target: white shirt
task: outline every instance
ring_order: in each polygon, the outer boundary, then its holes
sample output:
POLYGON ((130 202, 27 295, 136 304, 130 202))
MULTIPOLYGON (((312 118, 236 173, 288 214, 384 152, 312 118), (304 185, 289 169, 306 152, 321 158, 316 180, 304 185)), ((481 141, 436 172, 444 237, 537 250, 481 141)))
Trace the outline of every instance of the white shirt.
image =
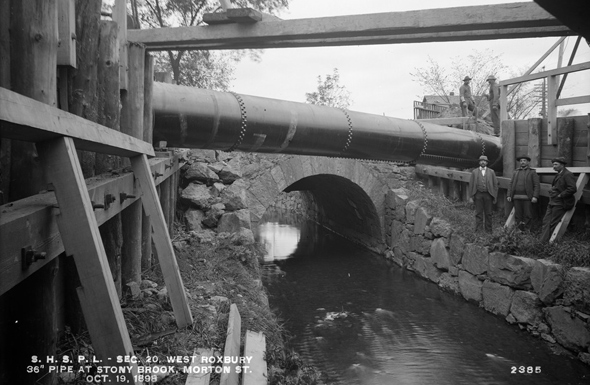
POLYGON ((483 168, 481 167, 480 166, 480 170, 483 176, 485 176, 486 170, 488 168, 484 167, 483 168))

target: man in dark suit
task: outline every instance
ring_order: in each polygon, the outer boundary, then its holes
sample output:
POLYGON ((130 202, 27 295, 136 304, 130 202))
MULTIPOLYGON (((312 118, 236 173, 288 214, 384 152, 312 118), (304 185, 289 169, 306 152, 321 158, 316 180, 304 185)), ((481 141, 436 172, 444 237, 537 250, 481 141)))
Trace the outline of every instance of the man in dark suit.
POLYGON ((573 174, 565 168, 567 163, 564 157, 552 158, 553 169, 558 172, 552 182, 552 186, 549 192, 550 200, 543 221, 543 229, 541 237, 541 242, 548 242, 557 225, 568 210, 572 209, 575 204, 576 180, 573 174))
POLYGON ((533 213, 532 205, 538 201, 540 190, 540 185, 539 178, 535 170, 530 168, 529 165, 531 158, 527 156, 521 156, 517 158, 521 167, 514 171, 509 186, 507 193, 507 202, 513 202, 515 213, 515 224, 522 230, 530 227, 533 213))
POLYGON ((469 183, 469 193, 470 201, 475 201, 475 209, 476 213, 475 217, 476 221, 475 231, 481 231, 484 226, 485 219, 485 231, 492 234, 492 205, 496 203, 498 190, 498 182, 494 171, 487 167, 489 161, 486 155, 482 155, 479 159, 480 166, 472 171, 469 183))

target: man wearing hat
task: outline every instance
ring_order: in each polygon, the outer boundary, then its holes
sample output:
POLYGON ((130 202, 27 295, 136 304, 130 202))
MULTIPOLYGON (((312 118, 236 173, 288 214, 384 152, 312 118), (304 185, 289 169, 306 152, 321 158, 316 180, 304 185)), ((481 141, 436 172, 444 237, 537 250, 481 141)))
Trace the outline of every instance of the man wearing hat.
POLYGON ((515 224, 522 230, 530 227, 532 219, 532 204, 538 201, 540 189, 540 183, 539 178, 535 170, 530 168, 529 165, 531 158, 527 156, 516 157, 521 167, 514 171, 508 188, 507 197, 508 202, 513 202, 515 213, 515 224))
POLYGON ((500 107, 500 87, 496 82, 496 78, 494 75, 490 75, 487 79, 489 86, 489 94, 485 94, 489 102, 490 112, 491 117, 495 135, 500 135, 500 113, 499 115, 500 107))
POLYGON ((566 212, 574 207, 575 203, 576 179, 572 173, 564 167, 567 163, 564 157, 559 157, 551 160, 553 168, 558 173, 553 180, 551 189, 549 191, 550 200, 543 221, 543 229, 541 237, 541 242, 548 242, 557 225, 566 212))
POLYGON ((477 117, 477 110, 475 105, 475 101, 473 98, 471 89, 470 84, 471 79, 468 75, 463 80, 463 84, 459 90, 460 104, 462 112, 462 116, 465 117, 468 115, 468 111, 472 111, 473 116, 477 117))
POLYGON ((498 182, 494 171, 487 167, 489 161, 486 155, 482 155, 479 159, 479 167, 472 171, 469 183, 469 193, 470 201, 474 201, 476 214, 475 219, 476 224, 475 231, 481 231, 485 224, 485 232, 492 233, 492 205, 496 203, 498 190, 498 182))

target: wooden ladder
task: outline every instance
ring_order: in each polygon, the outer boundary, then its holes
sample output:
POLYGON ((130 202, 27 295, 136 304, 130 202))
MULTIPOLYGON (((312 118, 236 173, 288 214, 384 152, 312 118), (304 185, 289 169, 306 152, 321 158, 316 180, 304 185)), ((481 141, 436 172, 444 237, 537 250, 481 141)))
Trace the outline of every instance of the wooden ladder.
POLYGON ((123 369, 119 374, 109 374, 110 382, 140 384, 136 379, 137 367, 131 342, 93 210, 93 206, 85 183, 76 150, 85 150, 114 155, 129 157, 145 212, 151 217, 153 242, 155 246, 178 327, 182 328, 191 325, 193 321, 171 241, 149 167, 147 156, 155 156, 150 144, 0 87, 0 137, 35 142, 47 181, 53 184, 59 208, 57 221, 66 254, 74 257, 81 282, 78 292, 83 312, 99 365, 129 367, 133 368, 129 374, 123 369))
MULTIPOLYGON (((549 241, 551 243, 561 238, 565 232, 575 211, 575 207, 582 195, 584 188, 590 179, 590 167, 572 167, 566 169, 575 174, 579 174, 576 184, 576 193, 574 194, 575 200, 574 207, 566 212, 554 230, 549 241)), ((514 221, 515 209, 513 208, 504 226, 507 228, 514 226, 514 221)), ((536 168, 535 171, 539 174, 550 174, 555 172, 550 166, 545 168, 536 168)))

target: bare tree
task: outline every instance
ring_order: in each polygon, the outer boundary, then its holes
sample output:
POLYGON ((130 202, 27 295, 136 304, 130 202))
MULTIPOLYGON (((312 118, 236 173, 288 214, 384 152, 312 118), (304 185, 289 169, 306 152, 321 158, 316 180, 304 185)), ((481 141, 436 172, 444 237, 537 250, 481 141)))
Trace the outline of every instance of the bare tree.
MULTIPOLYGON (((255 58, 259 57, 261 51, 225 51, 180 50, 154 53, 156 70, 172 72, 175 83, 180 84, 227 91, 233 78, 234 64, 238 61, 248 52, 255 58)), ((130 4, 130 10, 138 25, 143 28, 183 27, 203 25, 203 14, 217 11, 221 9, 219 0, 132 0, 130 4)), ((237 7, 249 7, 264 12, 273 13, 288 7, 288 0, 231 0, 231 3, 237 7)))
POLYGON ((337 68, 334 68, 332 75, 327 74, 324 81, 321 76, 318 76, 318 89, 316 92, 306 93, 306 101, 311 104, 322 105, 346 109, 352 104, 350 93, 346 88, 346 87, 340 84, 340 77, 337 68))
MULTIPOLYGON (((501 55, 494 54, 491 50, 480 51, 476 50, 467 55, 454 57, 449 67, 443 66, 430 56, 426 66, 415 68, 414 72, 410 74, 416 82, 422 86, 426 94, 435 95, 450 104, 452 103, 450 96, 452 91, 457 95, 463 79, 466 75, 472 78, 471 85, 472 91, 480 116, 485 114, 489 109, 488 101, 483 95, 488 93, 488 87, 487 79, 489 75, 494 75, 499 78, 501 74, 507 73, 508 68, 502 61, 501 55)), ((535 97, 532 85, 525 83, 518 86, 508 95, 507 102, 508 115, 513 119, 524 119, 530 116, 538 105, 538 101, 535 97)), ((509 77, 520 76, 513 71, 509 77)), ((459 115, 461 110, 455 109, 459 115)))

